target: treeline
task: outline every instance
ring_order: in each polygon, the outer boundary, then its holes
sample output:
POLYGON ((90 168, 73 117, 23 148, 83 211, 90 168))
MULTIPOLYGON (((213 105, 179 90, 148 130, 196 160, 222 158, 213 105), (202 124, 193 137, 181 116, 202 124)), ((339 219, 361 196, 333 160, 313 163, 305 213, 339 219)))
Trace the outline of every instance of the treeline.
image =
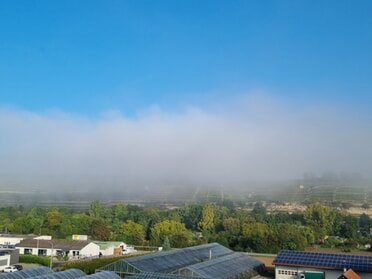
POLYGON ((211 242, 217 242, 236 251, 241 251, 275 253, 283 249, 302 250, 306 247, 320 241, 325 246, 355 247, 360 244, 370 243, 370 228, 372 224, 370 217, 364 214, 358 217, 352 216, 344 212, 334 210, 319 203, 310 204, 304 211, 291 214, 282 212, 267 214, 265 207, 260 203, 256 203, 252 211, 211 204, 194 204, 174 209, 162 209, 142 207, 133 205, 119 204, 104 206, 98 201, 93 201, 86 212, 76 212, 66 207, 54 207, 46 208, 38 207, 27 209, 20 207, 6 207, 0 208, 0 230, 18 234, 50 235, 56 239, 70 239, 73 234, 88 235, 90 239, 104 241, 111 240, 119 241, 140 246, 161 246, 177 248, 211 242), (325 236, 332 236, 325 240, 325 236))

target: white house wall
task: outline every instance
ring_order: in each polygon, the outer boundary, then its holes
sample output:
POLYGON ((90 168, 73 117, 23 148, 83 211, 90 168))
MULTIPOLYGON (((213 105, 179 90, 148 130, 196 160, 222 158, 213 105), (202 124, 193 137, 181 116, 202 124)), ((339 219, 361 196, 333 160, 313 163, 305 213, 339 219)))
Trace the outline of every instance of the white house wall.
POLYGON ((25 255, 25 249, 33 250, 32 251, 31 255, 38 255, 38 250, 46 250, 46 256, 51 256, 53 251, 53 255, 54 257, 57 253, 57 250, 55 249, 42 248, 28 247, 17 247, 18 250, 20 255, 25 255))
MULTIPOLYGON (((275 279, 299 279, 299 274, 305 272, 324 272, 325 274, 325 279, 337 279, 344 273, 343 270, 337 270, 321 269, 315 268, 299 267, 283 266, 277 265, 275 268, 275 279)), ((364 279, 372 279, 372 273, 362 273, 356 272, 364 279)))
POLYGON ((114 255, 115 249, 118 248, 123 247, 121 248, 126 249, 127 245, 124 243, 119 244, 121 245, 113 246, 115 245, 107 247, 105 250, 101 250, 99 251, 103 254, 102 255, 106 256, 110 256, 114 255))
POLYGON ((0 245, 15 245, 20 243, 23 239, 22 237, 7 237, 1 236, 0 239, 0 245))
POLYGON ((4 254, 6 255, 1 255, 0 258, 0 270, 2 270, 6 267, 10 265, 10 256, 11 258, 10 254, 4 254))
POLYGON ((88 256, 86 257, 98 256, 100 250, 99 245, 95 244, 96 243, 91 242, 82 249, 81 248, 80 255, 81 256, 88 256))

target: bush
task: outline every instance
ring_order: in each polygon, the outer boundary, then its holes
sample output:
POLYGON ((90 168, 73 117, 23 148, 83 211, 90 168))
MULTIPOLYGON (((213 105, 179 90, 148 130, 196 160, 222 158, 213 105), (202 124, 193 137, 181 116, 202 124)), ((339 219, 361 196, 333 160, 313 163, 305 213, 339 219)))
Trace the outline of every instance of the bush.
POLYGON ((49 267, 51 262, 51 258, 49 257, 44 256, 28 255, 20 255, 19 258, 19 262, 22 263, 31 263, 38 264, 49 267))
POLYGON ((338 239, 334 238, 329 238, 325 240, 324 241, 321 245, 321 247, 326 248, 334 248, 338 246, 340 242, 338 239))

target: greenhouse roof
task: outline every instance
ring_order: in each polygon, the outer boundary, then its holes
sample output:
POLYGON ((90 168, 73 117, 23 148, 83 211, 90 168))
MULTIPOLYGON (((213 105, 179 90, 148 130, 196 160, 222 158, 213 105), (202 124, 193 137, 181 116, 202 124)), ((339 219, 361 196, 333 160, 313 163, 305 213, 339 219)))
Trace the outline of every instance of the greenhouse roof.
POLYGON ((142 272, 144 273, 139 273, 131 276, 130 278, 133 279, 197 279, 197 277, 191 276, 182 275, 172 274, 159 273, 149 272, 142 272))
POLYGON ((41 267, 30 268, 32 269, 26 269, 19 271, 10 273, 6 273, 0 274, 0 278, 3 279, 18 279, 29 278, 38 276, 52 273, 52 271, 50 268, 43 266, 39 266, 41 267))
POLYGON ((125 259, 121 260, 131 265, 137 269, 142 272, 148 271, 149 272, 157 272, 174 270, 183 267, 198 263, 206 260, 210 258, 212 259, 227 255, 234 253, 233 251, 217 243, 212 243, 203 245, 195 246, 163 252, 130 258, 125 259))
POLYGON ((62 271, 58 272, 55 272, 39 276, 35 277, 31 277, 34 279, 74 279, 84 277, 87 275, 82 271, 78 269, 69 269, 67 270, 62 271))
POLYGON ((217 278, 221 279, 234 277, 240 274, 248 272, 253 272, 256 270, 264 268, 264 264, 261 262, 251 257, 244 253, 234 253, 222 257, 199 263, 189 266, 186 269, 192 272, 192 274, 196 274, 202 277, 217 278))
POLYGON ((114 272, 110 271, 102 271, 82 278, 80 279, 121 279, 121 277, 114 272))

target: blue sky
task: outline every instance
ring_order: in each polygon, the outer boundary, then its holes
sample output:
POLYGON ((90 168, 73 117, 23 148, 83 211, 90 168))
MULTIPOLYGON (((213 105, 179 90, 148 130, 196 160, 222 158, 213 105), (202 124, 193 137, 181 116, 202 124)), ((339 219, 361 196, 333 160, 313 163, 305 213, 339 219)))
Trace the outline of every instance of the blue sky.
MULTIPOLYGON (((162 173, 160 180, 168 175, 167 166, 180 163, 180 169, 188 169, 172 155, 188 156, 190 150, 196 150, 198 156, 188 158, 188 165, 196 165, 206 172, 180 171, 178 177, 207 179, 232 167, 225 180, 244 179, 267 176, 266 165, 274 177, 299 177, 304 171, 345 170, 366 172, 371 165, 369 144, 370 113, 372 106, 372 32, 371 1, 144 1, 0 1, 0 106, 2 129, 8 133, 2 138, 4 175, 25 177, 36 176, 40 178, 47 172, 62 176, 57 170, 42 170, 52 157, 61 158, 51 164, 67 166, 76 160, 82 169, 98 149, 106 150, 108 143, 121 131, 124 138, 130 133, 137 136, 126 145, 118 142, 111 156, 96 154, 97 161, 107 161, 114 165, 127 156, 126 150, 140 150, 146 154, 131 173, 135 173, 150 161, 157 161, 161 155, 145 148, 153 146, 159 150, 182 140, 178 136, 192 134, 192 139, 174 147, 174 151, 165 156, 163 168, 148 172, 148 178, 155 173, 162 173), (294 149, 288 159, 284 153, 275 157, 282 150, 290 150, 293 145, 290 135, 300 135, 300 147, 294 149), (78 160, 75 151, 77 138, 91 140, 78 160), (208 157, 218 163, 228 156, 231 164, 222 163, 210 169, 208 157), (264 147, 256 145, 268 137, 282 139, 282 143, 268 141, 264 147), (159 145, 143 140, 142 145, 137 145, 136 137, 157 139, 159 145), (36 160, 41 167, 30 174, 29 168, 36 160), (58 147, 69 155, 65 157, 53 153, 58 147), (20 146, 28 159, 16 156, 20 146), (275 169, 284 159, 290 167, 275 169), (211 154, 218 150, 224 150, 215 159, 211 154), (319 154, 301 152, 304 150, 319 150, 319 154), (255 138, 251 144, 244 144, 253 134, 255 138), (52 126, 57 127, 55 134, 48 134, 52 126), (338 142, 330 153, 326 152, 334 142, 338 142), (349 155, 349 164, 339 164, 349 155), (33 139, 26 144, 22 141, 27 136, 33 139), (261 159, 260 168, 251 165, 261 159), (65 139, 64 144, 57 142, 58 136, 65 139), (90 133, 97 136, 97 141, 86 135, 90 133), (43 143, 48 143, 51 150, 46 151, 43 143), (226 138, 221 133, 231 129, 226 138), (213 142, 216 136, 221 139, 220 143, 213 142), (5 162, 11 158, 11 168, 5 162), (305 135, 316 136, 312 141, 305 135), (346 150, 344 156, 339 155, 341 150, 346 150), (208 146, 209 152, 199 146, 208 146), (345 141, 339 142, 335 135, 345 141), (158 130, 165 132, 160 137, 158 130), (241 134, 244 129, 249 135, 241 134)), ((99 164, 90 168, 96 172, 105 168, 99 164)), ((114 176, 109 170, 105 176, 114 176)))
POLYGON ((96 115, 105 110, 116 109, 130 115, 141 109, 156 104, 168 110, 177 110, 190 105, 204 106, 214 99, 218 101, 255 90, 269 90, 271 94, 288 98, 293 102, 308 103, 351 103, 357 106, 371 102, 371 77, 372 21, 370 15, 372 4, 368 1, 252 1, 148 1, 2 1, 0 8, 1 62, 0 103, 34 111, 56 108, 80 114, 96 115))

